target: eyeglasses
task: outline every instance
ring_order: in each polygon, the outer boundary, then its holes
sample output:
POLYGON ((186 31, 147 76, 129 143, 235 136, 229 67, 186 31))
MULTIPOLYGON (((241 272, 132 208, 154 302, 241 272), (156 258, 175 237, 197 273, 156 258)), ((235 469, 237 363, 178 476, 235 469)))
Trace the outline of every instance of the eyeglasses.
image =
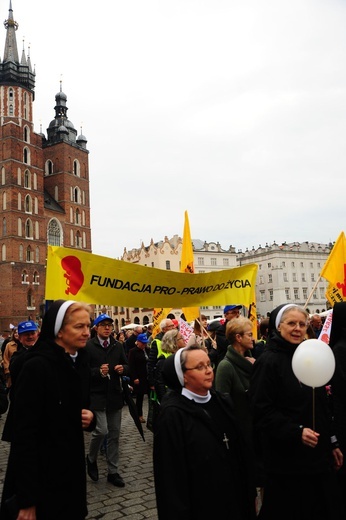
POLYGON ((196 370, 202 372, 200 371, 207 370, 213 370, 213 368, 211 364, 210 363, 204 364, 200 363, 202 364, 197 365, 196 367, 188 368, 185 367, 185 371, 192 370, 196 370))
POLYGON ((282 322, 282 324, 284 324, 288 326, 288 327, 293 329, 298 327, 301 328, 307 328, 307 326, 308 326, 306 322, 297 322, 292 321, 288 322, 282 322))
POLYGON ((106 328, 113 328, 113 325, 108 323, 100 323, 99 326, 106 328))

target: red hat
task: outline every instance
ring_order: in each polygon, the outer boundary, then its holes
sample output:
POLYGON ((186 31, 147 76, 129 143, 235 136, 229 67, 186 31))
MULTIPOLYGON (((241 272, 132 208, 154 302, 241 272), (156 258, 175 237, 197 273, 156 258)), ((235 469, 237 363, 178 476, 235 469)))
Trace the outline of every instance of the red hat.
POLYGON ((177 319, 173 319, 171 320, 176 328, 180 327, 179 326, 179 323, 177 319))

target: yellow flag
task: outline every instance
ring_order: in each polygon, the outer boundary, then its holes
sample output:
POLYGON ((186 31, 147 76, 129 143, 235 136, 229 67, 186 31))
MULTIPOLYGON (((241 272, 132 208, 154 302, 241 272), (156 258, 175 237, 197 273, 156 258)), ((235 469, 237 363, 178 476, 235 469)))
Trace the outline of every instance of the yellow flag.
POLYGON ((321 272, 322 277, 328 280, 329 284, 325 295, 332 305, 337 301, 346 301, 346 238, 344 232, 341 232, 335 243, 321 272))
MULTIPOLYGON (((185 210, 185 216, 183 236, 182 250, 181 257, 181 267, 179 271, 194 274, 194 262, 193 249, 190 230, 188 214, 185 210)), ((183 307, 182 310, 185 316, 185 320, 188 322, 192 321, 199 317, 200 313, 199 307, 183 307)))
POLYGON ((252 328, 253 338, 256 342, 258 338, 258 329, 257 310, 255 296, 254 294, 252 299, 251 302, 249 309, 248 316, 252 323, 252 328))
POLYGON ((152 338, 154 339, 156 336, 160 331, 160 323, 163 319, 167 318, 168 315, 171 310, 171 308, 155 308, 154 310, 153 319, 153 323, 152 338))

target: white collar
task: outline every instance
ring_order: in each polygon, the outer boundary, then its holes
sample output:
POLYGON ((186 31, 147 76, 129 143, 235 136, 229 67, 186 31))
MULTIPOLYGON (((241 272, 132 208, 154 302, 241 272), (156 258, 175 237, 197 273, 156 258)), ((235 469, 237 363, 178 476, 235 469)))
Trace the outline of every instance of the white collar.
POLYGON ((209 389, 207 395, 203 396, 200 395, 193 392, 189 390, 184 387, 182 390, 181 394, 188 398, 188 399, 193 400, 198 403, 207 403, 211 399, 211 395, 209 389))

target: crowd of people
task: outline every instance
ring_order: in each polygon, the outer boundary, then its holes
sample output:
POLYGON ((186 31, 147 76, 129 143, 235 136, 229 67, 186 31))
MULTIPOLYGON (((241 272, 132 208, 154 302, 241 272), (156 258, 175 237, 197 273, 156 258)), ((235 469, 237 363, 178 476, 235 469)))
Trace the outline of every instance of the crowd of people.
POLYGON ((159 324, 160 332, 153 337, 151 327, 136 326, 130 333, 114 330, 114 320, 104 313, 92 320, 90 306, 70 300, 57 300, 51 304, 39 327, 33 320, 22 321, 4 340, 2 346, 2 379, 0 383, 0 414, 7 413, 1 439, 11 444, 1 502, 0 517, 5 520, 85 519, 87 515, 86 478, 99 481, 98 458, 104 451, 107 463, 107 483, 122 488, 126 484, 120 473, 119 447, 122 413, 124 405, 123 385, 129 383, 139 422, 145 424, 144 399, 153 393, 160 408, 153 427, 153 465, 158 516, 160 520, 176 519, 189 520, 208 518, 218 511, 226 511, 232 520, 289 520, 341 520, 346 514, 346 471, 342 463, 346 448, 346 303, 335 303, 329 344, 334 354, 336 367, 332 379, 323 386, 313 389, 297 379, 292 367, 292 359, 298 346, 308 339, 320 337, 323 323, 319 315, 310 316, 305 309, 294 304, 280 305, 258 324, 257 338, 254 337, 253 322, 243 315, 243 306, 235 304, 225 305, 223 319, 210 322, 203 313, 194 321, 192 334, 186 340, 176 320, 165 318, 159 324), (84 431, 91 432, 87 454, 84 444, 84 431))

